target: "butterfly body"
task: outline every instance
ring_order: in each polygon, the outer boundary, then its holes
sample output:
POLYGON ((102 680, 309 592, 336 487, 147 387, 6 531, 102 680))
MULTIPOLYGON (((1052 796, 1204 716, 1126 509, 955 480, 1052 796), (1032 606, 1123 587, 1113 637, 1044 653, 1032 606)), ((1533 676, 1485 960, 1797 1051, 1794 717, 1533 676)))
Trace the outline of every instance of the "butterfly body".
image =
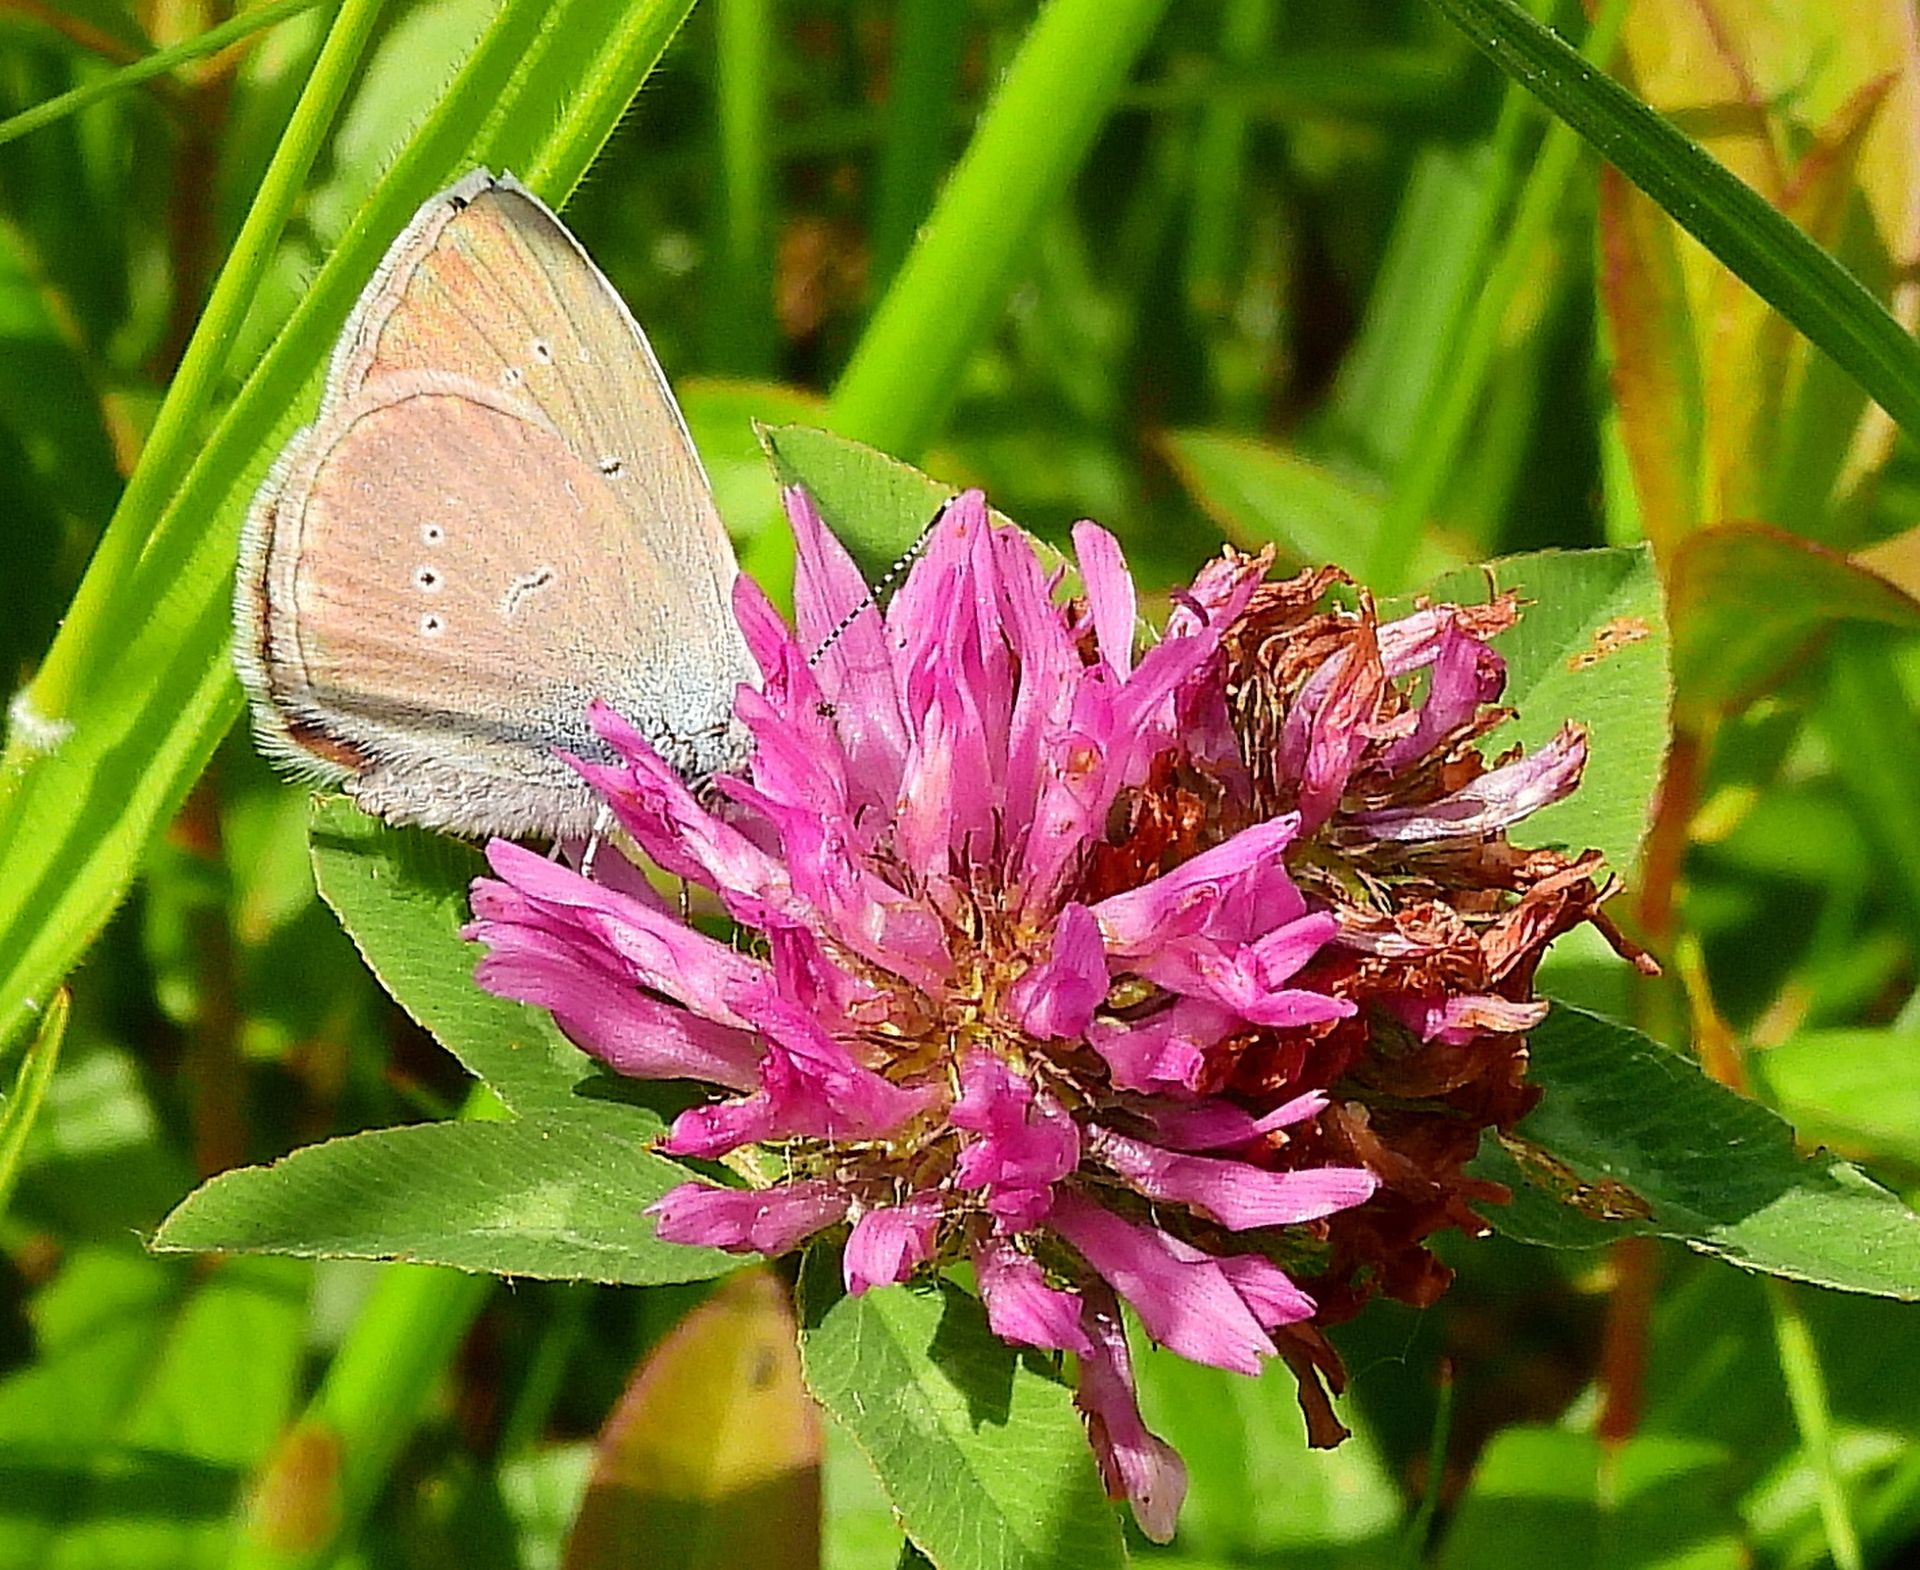
POLYGON ((317 419, 290 439, 249 512, 236 587, 236 659, 264 750, 308 777, 340 783, 365 809, 390 819, 471 834, 565 837, 591 832, 598 802, 560 753, 604 755, 585 718, 591 699, 606 699, 690 779, 738 764, 747 742, 731 711, 738 684, 759 679, 730 608, 737 565, 682 418, 649 346, 615 291, 554 214, 512 179, 477 171, 423 207, 390 250, 336 347, 317 419))

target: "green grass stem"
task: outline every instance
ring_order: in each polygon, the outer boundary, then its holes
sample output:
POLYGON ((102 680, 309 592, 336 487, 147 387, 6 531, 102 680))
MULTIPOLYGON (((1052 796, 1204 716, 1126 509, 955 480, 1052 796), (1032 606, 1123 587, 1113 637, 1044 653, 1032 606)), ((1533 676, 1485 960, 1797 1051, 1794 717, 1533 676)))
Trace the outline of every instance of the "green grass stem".
POLYGON ((82 86, 43 101, 0 122, 0 146, 34 132, 150 80, 169 74, 192 61, 215 53, 254 34, 334 0, 270 0, 192 38, 160 50, 82 86))
MULTIPOLYGON (((1458 462, 1483 395, 1509 310, 1536 270, 1538 257, 1562 211, 1583 146, 1569 126, 1557 121, 1548 129, 1526 178, 1482 288, 1476 292, 1448 359, 1447 373, 1433 384, 1370 553, 1365 578, 1377 592, 1390 594, 1404 591, 1420 538, 1458 462)), ((1626 0, 1607 0, 1588 36, 1581 56, 1601 70, 1616 48, 1627 14, 1626 0)))
POLYGON ((1512 0, 1429 0, 1503 70, 1523 85, 1852 377, 1904 430, 1920 435, 1920 344, 1842 264, 1658 112, 1600 72, 1551 31, 1532 19, 1512 0))
POLYGON ((932 439, 954 395, 966 361, 991 330, 1028 260, 1034 239, 1085 157, 1166 7, 1166 0, 1051 0, 1030 29, 919 237, 872 319, 831 397, 828 421, 834 430, 911 459, 932 439))

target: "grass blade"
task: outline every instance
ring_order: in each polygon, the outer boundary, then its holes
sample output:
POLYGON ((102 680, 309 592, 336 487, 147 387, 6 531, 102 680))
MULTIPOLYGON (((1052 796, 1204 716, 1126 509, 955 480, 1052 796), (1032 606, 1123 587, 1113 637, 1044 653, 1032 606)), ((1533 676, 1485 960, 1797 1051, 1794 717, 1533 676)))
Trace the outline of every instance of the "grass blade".
POLYGON ((194 60, 219 52, 231 44, 323 4, 329 0, 271 0, 195 37, 150 54, 103 77, 38 104, 0 122, 0 146, 24 136, 151 79, 165 75, 194 60))
POLYGON ((242 704, 227 658, 231 569, 239 522, 267 460, 314 405, 332 339, 389 241, 421 201, 478 160, 520 169, 549 200, 562 201, 612 130, 639 82, 686 15, 693 0, 505 0, 463 71, 399 155, 274 344, 171 495, 149 499, 159 516, 135 532, 149 537, 123 601, 130 611, 107 644, 112 653, 74 694, 71 732, 18 776, 0 844, 0 1041, 78 960, 131 882, 149 840, 176 808, 242 704))
MULTIPOLYGON (((830 423, 835 430, 900 456, 913 458, 932 436, 950 401, 963 362, 990 329, 1023 265, 1041 221, 1052 211, 1123 88, 1131 68, 1166 8, 1166 0, 1052 0, 1034 23, 934 209, 926 228, 876 312, 831 397, 830 423)), ((901 548, 904 541, 858 543, 901 548)))
POLYGON ((42 1016, 40 1027, 20 1062, 11 1094, 0 1105, 0 1216, 6 1212, 29 1135, 35 1123, 58 1062, 70 1012, 70 995, 62 988, 42 1016))
POLYGON ((1664 118, 1583 60, 1575 50, 1509 0, 1429 0, 1499 66, 1532 92, 1846 372, 1908 432, 1920 434, 1920 346, 1859 281, 1773 207, 1664 118))

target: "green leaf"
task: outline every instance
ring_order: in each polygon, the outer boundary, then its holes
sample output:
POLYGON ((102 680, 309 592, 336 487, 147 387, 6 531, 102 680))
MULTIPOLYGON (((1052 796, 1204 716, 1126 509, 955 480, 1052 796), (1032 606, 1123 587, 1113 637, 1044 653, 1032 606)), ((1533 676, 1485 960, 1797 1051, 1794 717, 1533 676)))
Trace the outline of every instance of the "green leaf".
POLYGON ((813 1249, 806 1258, 801 1291, 803 1364, 809 1388, 866 1452, 912 1542, 941 1570, 1069 1570, 1126 1562, 1116 1515, 1103 1493, 1086 1434, 1068 1393, 1031 1354, 1019 1354, 991 1334, 978 1301, 948 1282, 927 1290, 883 1286, 855 1298, 838 1293, 838 1261, 830 1250, 813 1249))
MULTIPOLYGON (((1862 519, 1859 502, 1888 455, 1892 430, 1853 380, 1794 333, 1782 318, 1611 170, 1603 189, 1604 292, 1615 359, 1613 379, 1647 528, 1663 557, 1692 526, 1758 517, 1830 543, 1854 536, 1862 519)), ((1836 258, 1869 291, 1911 327, 1916 301, 1898 286, 1898 257, 1910 253, 1915 232, 1911 203, 1920 99, 1913 91, 1917 54, 1905 0, 1779 8, 1761 22, 1743 0, 1706 0, 1664 15, 1634 8, 1619 71, 1624 84, 1699 139, 1700 146, 1836 258)))
POLYGON ((56 994, 42 1018, 40 1026, 18 1065, 12 1092, 0 1104, 0 1216, 6 1212, 28 1138, 39 1115, 60 1054, 70 1011, 70 996, 64 988, 56 994))
POLYGON ((721 1570, 748 1563, 760 1570, 819 1570, 822 1436, 820 1415, 802 1383, 793 1315, 786 1288, 770 1271, 742 1271, 684 1319, 646 1359, 601 1431, 591 1480, 563 1557, 564 1570, 721 1570))
POLYGON ((212 1562, 247 1469, 266 1453, 298 1396, 305 1354, 307 1268, 285 1261, 233 1261, 191 1279, 178 1262, 160 1262, 118 1245, 74 1249, 32 1304, 37 1357, 0 1380, 0 1443, 6 1451, 0 1509, 0 1565, 16 1570, 58 1565, 185 1565, 212 1562))
POLYGON ((1551 1544, 1554 1565, 1570 1570, 1685 1564, 1691 1570, 1741 1570, 1751 1562, 1725 1478, 1725 1454, 1719 1446, 1691 1439, 1648 1434, 1621 1444, 1563 1430, 1514 1426, 1496 1435, 1479 1460, 1468 1488, 1456 1505, 1451 1526, 1437 1561, 1442 1570, 1484 1570, 1490 1566, 1537 1562, 1541 1545, 1551 1544), (1684 1543, 1684 1560, 1674 1557, 1684 1543))
MULTIPOLYGON (((1349 475, 1280 446, 1250 438, 1208 431, 1175 431, 1162 436, 1161 444, 1174 470, 1189 493, 1228 538, 1243 549, 1256 550, 1269 542, 1279 546, 1286 564, 1309 566, 1331 563, 1360 575, 1377 539, 1387 499, 1385 488, 1370 479, 1349 475)), ((1417 576, 1430 577, 1461 567, 1465 557, 1443 541, 1423 533, 1414 565, 1417 576)))
POLYGON ((695 1280, 727 1272, 738 1263, 719 1251, 660 1242, 643 1210, 691 1173, 643 1148, 663 1125, 641 1109, 606 1106, 568 1117, 449 1122, 372 1131, 306 1147, 272 1165, 226 1172, 197 1189, 164 1222, 151 1243, 159 1251, 211 1250, 412 1261, 515 1276, 635 1284, 695 1280))
POLYGON ((1817 246, 1770 204, 1651 108, 1582 60, 1576 51, 1510 0, 1429 0, 1483 52, 1575 130, 1719 259, 1840 365, 1906 430, 1920 434, 1920 351, 1909 334, 1840 263, 1817 246))
POLYGON ((713 487, 720 512, 735 542, 750 549, 758 534, 780 519, 778 489, 759 436, 764 424, 820 419, 825 402, 806 389, 770 382, 688 378, 677 387, 680 404, 713 487))
POLYGON ((1806 1138, 1830 1142, 1844 1149, 1889 1158, 1920 1168, 1920 1036, 1892 1029, 1835 1029, 1805 1030, 1752 1058, 1779 1109, 1806 1138))
POLYGON ((1816 720, 1831 757, 1845 761, 1833 780, 1877 857, 1874 878, 1903 902, 1909 924, 1920 919, 1920 795, 1913 787, 1920 774, 1920 733, 1907 680, 1888 638, 1876 628, 1847 626, 1836 629, 1826 659, 1826 693, 1816 720))
POLYGON ((857 441, 822 430, 800 425, 764 426, 759 434, 781 486, 804 485, 828 526, 853 555, 884 564, 886 555, 919 538, 959 488, 941 483, 907 463, 857 441))
POLYGON ((1599 187, 1600 297, 1607 313, 1610 383, 1618 416, 1618 430, 1633 480, 1619 488, 1635 496, 1644 535, 1663 551, 1700 524, 1705 415, 1702 371, 1681 257, 1682 236, 1616 169, 1602 168, 1599 187))
POLYGON ((163 1223, 154 1247, 407 1260, 510 1275, 641 1283, 699 1279, 733 1268, 727 1255, 658 1241, 643 1209, 692 1173, 644 1148, 665 1127, 662 1116, 629 1096, 627 1083, 598 1073, 543 1012, 484 993, 471 977, 475 950, 459 938, 471 878, 484 865, 469 847, 423 831, 390 829, 337 798, 318 802, 311 822, 318 886, 379 979, 414 1018, 525 1119, 451 1122, 369 1132, 301 1149, 273 1166, 229 1172, 198 1189, 163 1223))
POLYGON ((304 1412, 284 1430, 235 1514, 228 1564, 247 1570, 323 1570, 339 1562, 341 1544, 352 1541, 420 1425, 436 1412, 436 1393, 446 1381, 473 1322, 492 1294, 495 1283, 484 1277, 413 1264, 379 1270, 336 1348, 304 1412))
POLYGON ((315 874, 322 897, 339 918, 375 976, 411 1016, 514 1110, 530 1112, 578 1104, 573 1087, 596 1072, 590 1059, 565 1039, 545 1011, 485 993, 472 978, 481 950, 458 935, 467 918, 470 880, 486 872, 484 860, 466 844, 422 830, 394 830, 367 816, 342 797, 316 799, 310 819, 315 874))
POLYGON ((1485 745, 1493 753, 1521 742, 1532 752, 1572 719, 1587 729, 1591 755, 1580 787, 1571 797, 1526 819, 1513 834, 1517 843, 1599 849, 1616 871, 1629 876, 1648 823, 1668 743, 1667 709, 1670 695, 1666 626, 1653 558, 1644 547, 1587 551, 1549 551, 1505 558, 1444 577, 1425 591, 1435 599, 1477 604, 1511 588, 1521 596, 1522 619, 1494 644, 1508 662, 1508 682, 1502 701, 1517 711, 1517 720, 1493 733, 1485 745))
POLYGON ((1886 580, 1832 551, 1778 530, 1751 523, 1706 529, 1683 540, 1673 554, 1669 578, 1677 704, 1694 717, 1750 703, 1807 654, 1810 643, 1827 628, 1840 621, 1882 624, 1908 633, 1920 631, 1920 603, 1886 580))
POLYGON ((1625 1235, 1663 1235, 1747 1269, 1844 1290, 1920 1301, 1920 1217, 1852 1166, 1824 1154, 1798 1157, 1789 1125, 1774 1113, 1707 1078, 1692 1060, 1629 1028, 1578 1010, 1558 1006, 1529 1036, 1530 1079, 1545 1091, 1540 1104, 1520 1125, 1521 1159, 1489 1141, 1475 1169, 1515 1188, 1512 1205, 1488 1207, 1488 1220, 1509 1237, 1550 1246, 1591 1246, 1625 1235), (1621 1219, 1603 1222, 1588 1215, 1597 1201, 1621 1219))
POLYGON ((1310 1450, 1294 1373, 1279 1358, 1269 1361, 1257 1379, 1197 1364, 1163 1348, 1141 1345, 1134 1356, 1143 1412, 1150 1428, 1175 1447, 1188 1469, 1189 1491, 1181 1513, 1178 1543, 1183 1552, 1214 1555, 1226 1563, 1260 1563, 1315 1550, 1343 1549, 1351 1554, 1360 1544, 1384 1545, 1397 1537, 1404 1505, 1387 1463, 1365 1428, 1364 1414, 1350 1403, 1342 1414, 1356 1430, 1334 1450, 1310 1450))
POLYGON ((1463 149, 1445 144, 1421 146, 1412 160, 1357 335, 1343 357, 1329 413, 1338 448, 1378 474, 1392 473, 1401 466, 1418 432, 1419 419, 1448 373, 1448 352, 1485 279, 1486 256, 1521 168, 1518 138, 1509 132, 1486 144, 1463 149))
POLYGON ((885 1492, 869 1461, 843 1426, 827 1412, 825 1426, 825 1461, 823 1477, 823 1562, 837 1570, 896 1570, 906 1543, 885 1492))

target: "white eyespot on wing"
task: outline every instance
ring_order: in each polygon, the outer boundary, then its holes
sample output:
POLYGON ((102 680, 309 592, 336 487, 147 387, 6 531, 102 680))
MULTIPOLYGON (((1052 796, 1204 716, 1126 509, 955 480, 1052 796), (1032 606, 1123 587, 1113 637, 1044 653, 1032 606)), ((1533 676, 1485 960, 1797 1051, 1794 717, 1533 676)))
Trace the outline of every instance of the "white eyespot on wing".
POLYGON ((620 456, 613 454, 607 454, 600 457, 598 461, 598 467, 601 474, 608 478, 617 477, 624 473, 625 467, 624 461, 620 456))
POLYGON ((524 607, 529 600, 556 582, 557 575, 550 565, 542 565, 514 579, 502 597, 500 607, 502 618, 511 621, 524 607))
POLYGON ((420 616, 419 629, 423 637, 436 638, 445 632, 445 620, 438 614, 429 612, 420 616))
POLYGON ((423 544, 430 547, 441 545, 446 540, 446 530, 442 525, 430 521, 422 524, 420 534, 423 544))
POLYGON ((414 584, 423 594, 436 594, 442 589, 444 580, 440 572, 430 565, 422 564, 416 570, 414 584))
POLYGON ((524 379, 524 374, 520 367, 508 365, 500 373, 500 382, 506 389, 511 390, 517 389, 522 383, 524 379))
POLYGON ((545 339, 534 339, 530 346, 530 352, 533 359, 543 365, 551 364, 554 358, 551 345, 545 339))

